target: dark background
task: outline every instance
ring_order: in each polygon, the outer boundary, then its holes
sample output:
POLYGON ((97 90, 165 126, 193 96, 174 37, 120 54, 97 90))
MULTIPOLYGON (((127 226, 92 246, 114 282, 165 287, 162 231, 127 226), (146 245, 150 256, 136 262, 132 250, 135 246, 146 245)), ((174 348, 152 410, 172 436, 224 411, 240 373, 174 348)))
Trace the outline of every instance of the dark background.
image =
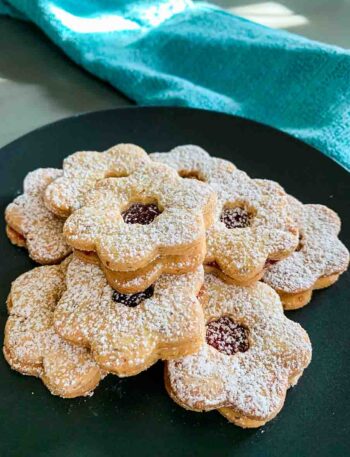
MULTIPOLYGON (((125 379, 108 376, 96 390, 93 398, 64 400, 51 396, 39 380, 22 376, 11 370, 0 356, 0 457, 44 457, 156 456, 269 456, 344 456, 350 453, 350 424, 349 401, 350 382, 349 307, 349 273, 345 273, 337 283, 329 289, 315 293, 312 303, 303 309, 288 313, 288 317, 301 323, 308 332, 313 344, 313 361, 296 387, 289 390, 285 406, 276 419, 258 430, 243 430, 229 423, 217 412, 199 414, 183 410, 169 399, 163 386, 161 363, 141 375, 125 379)), ((178 108, 130 108, 93 113, 65 120, 45 127, 23 137, 0 150, 0 211, 4 211, 6 205, 20 192, 23 179, 27 172, 38 167, 61 166, 62 158, 78 149, 103 150, 117 142, 136 142, 149 151, 165 151, 178 144, 197 143, 214 155, 229 159, 252 176, 278 180, 287 190, 305 203, 323 203, 337 211, 343 220, 342 240, 350 246, 349 175, 345 170, 312 148, 270 128, 222 114, 178 108)), ((0 247, 2 254, 0 269, 1 329, 6 321, 5 301, 12 279, 33 266, 25 251, 11 246, 6 237, 2 218, 0 230, 0 247)))

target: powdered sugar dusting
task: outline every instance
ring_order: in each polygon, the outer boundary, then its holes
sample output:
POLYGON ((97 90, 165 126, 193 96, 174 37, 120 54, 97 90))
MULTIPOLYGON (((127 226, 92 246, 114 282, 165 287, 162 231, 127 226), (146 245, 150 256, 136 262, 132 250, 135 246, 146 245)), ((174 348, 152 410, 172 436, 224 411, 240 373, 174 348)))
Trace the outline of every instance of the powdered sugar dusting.
POLYGON ((63 176, 56 180, 46 188, 45 197, 46 203, 51 210, 57 214, 67 216, 82 205, 85 194, 100 180, 107 177, 118 177, 127 176, 137 168, 150 161, 146 152, 141 148, 135 145, 129 144, 119 144, 102 153, 93 151, 79 151, 67 157, 63 163, 63 176))
POLYGON ((60 170, 48 168, 46 169, 38 169, 28 174, 24 181, 24 193, 16 198, 13 202, 8 205, 5 212, 5 219, 10 228, 25 238, 25 244, 32 259, 41 264, 49 264, 59 262, 71 252, 71 248, 66 243, 63 236, 63 230, 64 220, 56 216, 47 209, 44 203, 43 196, 44 191, 47 185, 62 174, 60 170))
POLYGON ((265 262, 269 258, 275 259, 287 256, 294 250, 297 244, 298 231, 294 220, 290 213, 287 196, 281 186, 274 182, 266 180, 252 179, 244 172, 229 166, 229 162, 211 158, 206 152, 195 146, 188 145, 178 147, 167 153, 162 153, 151 154, 152 159, 166 164, 174 168, 178 173, 182 171, 193 172, 205 177, 205 181, 216 191, 218 198, 214 219, 214 223, 207 231, 207 239, 208 249, 206 263, 216 262, 225 274, 235 279, 240 280, 245 277, 252 277, 262 270, 265 262), (221 219, 223 212, 236 207, 246 208, 252 216, 247 227, 228 228, 221 219))
POLYGON ((194 145, 183 145, 173 148, 169 153, 151 153, 150 158, 155 161, 163 163, 173 168, 178 172, 180 176, 184 175, 191 176, 191 174, 196 175, 203 181, 208 182, 219 181, 222 173, 230 173, 235 170, 235 166, 230 162, 221 158, 211 157, 205 150, 198 146, 194 145))
POLYGON ((202 309, 196 297, 203 282, 203 268, 199 267, 195 272, 184 275, 164 275, 155 283, 152 297, 144 299, 138 306, 132 308, 113 301, 113 290, 108 284, 100 268, 96 265, 86 264, 74 258, 68 269, 67 282, 67 290, 63 295, 55 312, 55 328, 67 340, 92 348, 95 359, 105 370, 124 376, 136 373, 146 368, 160 358, 167 358, 198 349, 204 338, 204 323, 202 309))
POLYGON ((253 216, 249 212, 249 211, 244 208, 239 207, 228 208, 224 208, 220 216, 220 221, 223 222, 228 229, 240 228, 244 228, 250 226, 253 216))
POLYGON ((5 332, 4 350, 6 358, 13 368, 23 373, 41 377, 43 381, 53 394, 65 397, 71 397, 88 394, 97 385, 103 374, 91 357, 88 351, 71 345, 58 336, 53 327, 53 314, 55 307, 65 288, 65 271, 68 263, 66 260, 62 265, 39 267, 22 275, 13 283, 9 297, 8 306, 10 316, 7 322, 5 332))
POLYGON ((265 420, 278 411, 287 389, 303 371, 311 360, 311 345, 307 335, 300 325, 291 321, 284 316, 282 306, 277 294, 268 286, 260 282, 248 287, 240 287, 226 284, 212 275, 206 275, 205 285, 208 301, 204 308, 204 313, 207 320, 218 319, 223 316, 229 316, 233 321, 246 328, 249 333, 249 349, 245 352, 240 352, 230 355, 220 352, 206 343, 201 348, 196 354, 190 355, 168 363, 167 368, 171 392, 183 405, 195 410, 208 410, 226 407, 233 408, 238 414, 260 420, 265 420))
POLYGON ((244 352, 249 349, 248 332, 244 327, 237 324, 228 316, 223 316, 218 319, 211 321, 207 324, 206 337, 206 342, 219 351, 227 355, 232 355, 238 352, 244 352))
POLYGON ((206 263, 216 261, 221 269, 226 275, 240 279, 245 276, 254 276, 261 270, 268 258, 279 258, 289 255, 295 248, 297 244, 297 227, 289 212, 287 196, 281 187, 276 183, 268 181, 250 179, 244 172, 237 170, 231 174, 222 176, 221 182, 210 183, 212 187, 217 191, 219 199, 215 222, 207 231, 207 237, 208 249, 206 263), (222 212, 227 208, 238 206, 245 207, 250 214, 248 227, 227 228, 224 222, 220 220, 222 212))
POLYGON ((132 271, 142 267, 159 256, 176 255, 185 254, 186 250, 202 242, 205 236, 205 229, 212 221, 212 214, 216 200, 214 192, 206 185, 198 181, 181 179, 172 169, 164 165, 151 162, 138 169, 128 177, 117 179, 110 178, 100 181, 94 191, 88 193, 85 198, 85 205, 69 217, 64 226, 64 232, 68 241, 74 248, 79 249, 96 251, 100 259, 108 269, 119 271, 132 271), (126 224, 120 214, 133 202, 148 204, 155 202, 162 212, 149 225, 133 224, 126 224))
POLYGON ((290 196, 291 205, 298 217, 302 242, 300 250, 296 251, 289 257, 270 266, 264 276, 264 281, 279 291, 287 293, 297 293, 311 288, 320 277, 343 273, 347 269, 349 262, 349 252, 338 238, 340 227, 340 220, 336 213, 323 205, 309 204, 303 205, 290 196))

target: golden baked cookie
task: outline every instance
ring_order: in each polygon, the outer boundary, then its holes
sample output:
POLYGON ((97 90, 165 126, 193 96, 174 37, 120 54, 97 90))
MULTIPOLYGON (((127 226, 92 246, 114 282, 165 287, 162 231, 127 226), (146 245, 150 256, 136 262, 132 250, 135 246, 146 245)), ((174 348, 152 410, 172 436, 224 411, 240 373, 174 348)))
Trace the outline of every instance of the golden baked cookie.
POLYGON ((52 394, 67 398, 88 395, 95 389, 103 375, 102 371, 92 358, 88 350, 71 345, 58 336, 53 327, 53 312, 65 288, 65 273, 69 258, 59 265, 38 267, 20 276, 13 282, 7 303, 9 315, 6 325, 3 351, 6 359, 13 369, 23 374, 40 377, 52 394))
POLYGON ((296 248, 298 241, 298 231, 294 220, 290 215, 287 196, 281 186, 274 182, 266 180, 252 179, 245 173, 235 168, 230 162, 211 157, 198 146, 187 145, 177 147, 168 153, 158 153, 150 155, 153 160, 159 161, 172 167, 182 176, 196 178, 206 182, 216 191, 218 198, 213 224, 207 231, 207 252, 205 263, 210 269, 223 279, 238 284, 244 285, 254 282, 263 275, 265 262, 269 259, 278 260, 287 256, 296 248))
POLYGON ((183 275, 163 275, 151 286, 141 293, 129 295, 122 294, 114 290, 109 286, 101 269, 97 265, 89 264, 75 258, 68 267, 67 280, 67 289, 56 308, 54 318, 56 330, 64 339, 78 345, 91 348, 94 359, 106 371, 122 376, 129 376, 137 374, 146 369, 160 359, 169 359, 195 352, 204 341, 204 321, 202 308, 197 296, 203 283, 203 269, 200 265, 195 272, 183 275))
POLYGON ((104 152, 88 151, 79 151, 67 157, 63 162, 63 175, 50 184, 45 191, 45 201, 48 208, 54 213, 60 216, 67 217, 74 211, 80 207, 83 201, 85 193, 94 187, 97 182, 102 179, 108 177, 118 177, 127 176, 142 164, 150 161, 146 152, 141 148, 132 144, 118 144, 104 152))
POLYGON ((11 243, 19 247, 26 247, 26 241, 25 237, 12 228, 7 224, 6 225, 6 233, 11 243))
POLYGON ((173 169, 162 164, 150 162, 126 177, 117 179, 111 178, 100 181, 93 190, 86 195, 84 205, 67 219, 64 228, 64 233, 68 243, 75 249, 96 252, 102 264, 112 271, 134 271, 145 267, 157 258, 187 255, 188 251, 202 245, 205 239, 205 230, 212 222, 216 196, 210 187, 198 181, 181 179, 173 169))
POLYGON ((182 178, 195 179, 209 183, 218 181, 219 182, 223 173, 231 173, 236 169, 235 165, 227 160, 215 157, 211 157, 205 150, 198 146, 189 144, 190 145, 181 145, 174 148, 169 152, 166 153, 162 152, 152 153, 149 155, 152 160, 163 163, 175 169, 182 178))
POLYGON ((205 293, 208 301, 204 306, 204 313, 206 321, 206 341, 197 353, 166 363, 165 378, 166 387, 170 395, 177 403, 185 408, 196 411, 204 411, 217 410, 235 424, 242 427, 258 427, 275 417, 283 406, 287 389, 296 383, 311 360, 311 344, 307 334, 300 325, 286 318, 278 294, 266 284, 259 282, 247 287, 235 286, 224 283, 214 275, 206 274, 205 279, 205 293))
POLYGON ((103 265, 96 254, 92 252, 75 250, 75 255, 85 262, 92 263, 98 265, 102 268, 107 280, 111 287, 125 294, 132 294, 143 291, 151 285, 163 274, 183 274, 195 271, 203 262, 205 257, 206 249, 205 241, 203 240, 202 244, 188 250, 186 255, 176 256, 158 257, 145 267, 134 271, 113 271, 103 265))
POLYGON ((48 210, 45 206, 43 196, 45 189, 51 182, 59 177, 62 173, 61 170, 50 168, 36 170, 27 174, 24 180, 23 189, 23 194, 15 198, 13 202, 8 205, 5 211, 5 219, 7 224, 6 231, 9 238, 12 243, 18 246, 27 248, 30 257, 35 261, 41 264, 51 264, 58 263, 70 253, 71 249, 65 241, 63 235, 63 229, 64 219, 58 217, 48 210))
POLYGON ((336 282, 341 274, 349 267, 349 252, 338 237, 341 225, 340 218, 335 212, 323 205, 309 204, 304 205, 294 198, 289 196, 291 207, 298 221, 300 232, 300 239, 298 249, 287 258, 269 266, 262 279, 277 291, 280 296, 285 309, 296 309, 304 306, 310 302, 313 290, 328 287, 336 282))

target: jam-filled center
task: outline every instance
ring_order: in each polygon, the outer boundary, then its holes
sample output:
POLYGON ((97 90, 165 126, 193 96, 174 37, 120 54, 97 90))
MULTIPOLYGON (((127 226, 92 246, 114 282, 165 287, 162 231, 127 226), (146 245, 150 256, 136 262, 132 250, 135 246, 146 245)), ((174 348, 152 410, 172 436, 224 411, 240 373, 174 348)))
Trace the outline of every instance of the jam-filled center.
POLYGON ((121 213, 125 223, 130 224, 138 224, 147 225, 153 222, 153 221, 161 212, 157 205, 158 204, 150 204, 134 203, 126 210, 121 213))
POLYGON ((152 285, 145 290, 141 292, 133 294, 123 294, 115 290, 113 291, 112 298, 115 302, 123 304, 129 307, 135 307, 137 306, 145 300, 150 298, 153 296, 154 290, 154 286, 152 285))
POLYGON ((206 335, 206 342, 219 351, 227 355, 232 355, 238 352, 244 352, 249 349, 248 330, 244 327, 236 323, 228 316, 224 316, 212 321, 207 324, 206 335))
POLYGON ((253 218, 253 214, 243 207, 238 206, 236 207, 232 207, 224 208, 222 212, 220 217, 220 221, 223 222, 228 229, 239 228, 244 228, 250 226, 253 218))

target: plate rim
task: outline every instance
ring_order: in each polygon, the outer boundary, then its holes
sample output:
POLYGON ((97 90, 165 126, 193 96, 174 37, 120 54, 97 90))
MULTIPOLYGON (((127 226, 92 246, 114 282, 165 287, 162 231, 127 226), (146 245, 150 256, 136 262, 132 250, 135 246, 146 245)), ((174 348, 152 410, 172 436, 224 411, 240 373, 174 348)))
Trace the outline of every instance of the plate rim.
POLYGON ((179 111, 189 111, 205 113, 220 117, 237 119, 242 122, 262 127, 278 135, 288 138, 289 140, 315 151, 330 162, 337 165, 343 170, 348 173, 350 173, 350 169, 348 169, 342 164, 334 158, 330 157, 314 146, 284 131, 263 123, 241 116, 220 111, 198 108, 194 107, 180 106, 152 105, 133 105, 131 106, 123 106, 98 110, 86 111, 81 112, 65 117, 58 119, 35 128, 0 147, 0 154, 5 149, 13 146, 16 142, 24 140, 28 136, 74 119, 79 119, 93 115, 99 115, 116 112, 127 111, 141 111, 162 110, 166 111, 170 110, 179 111))

